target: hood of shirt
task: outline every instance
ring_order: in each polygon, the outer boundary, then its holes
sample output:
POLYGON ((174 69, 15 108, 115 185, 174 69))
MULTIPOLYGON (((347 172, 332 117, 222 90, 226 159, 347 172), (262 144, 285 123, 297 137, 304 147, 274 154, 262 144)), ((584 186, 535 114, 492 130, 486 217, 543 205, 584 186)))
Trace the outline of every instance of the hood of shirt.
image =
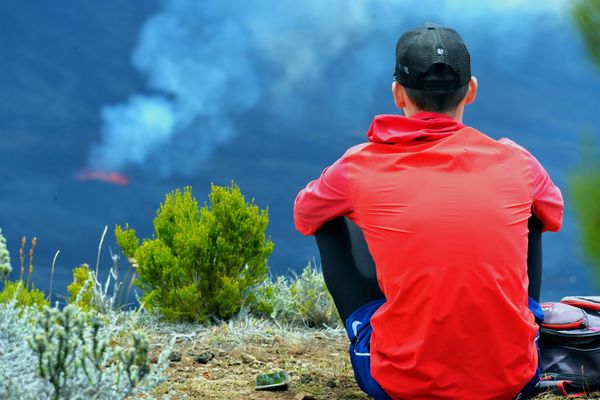
POLYGON ((419 112, 411 117, 407 117, 398 115, 377 115, 372 122, 367 135, 370 142, 391 144, 408 142, 416 140, 421 141, 434 141, 448 136, 465 127, 462 123, 456 121, 447 115, 430 112, 419 112))

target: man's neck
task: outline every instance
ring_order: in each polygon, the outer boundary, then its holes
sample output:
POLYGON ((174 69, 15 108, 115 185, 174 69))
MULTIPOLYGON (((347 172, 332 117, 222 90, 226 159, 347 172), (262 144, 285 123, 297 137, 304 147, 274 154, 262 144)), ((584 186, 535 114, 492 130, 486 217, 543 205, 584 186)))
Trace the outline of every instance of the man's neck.
MULTIPOLYGON (((436 113, 448 116, 457 122, 462 123, 463 112, 464 108, 459 107, 451 112, 444 112, 442 113, 438 112, 434 112, 436 113)), ((425 110, 421 110, 415 107, 408 107, 403 109, 404 116, 411 118, 415 115, 421 112, 426 112, 425 110)))

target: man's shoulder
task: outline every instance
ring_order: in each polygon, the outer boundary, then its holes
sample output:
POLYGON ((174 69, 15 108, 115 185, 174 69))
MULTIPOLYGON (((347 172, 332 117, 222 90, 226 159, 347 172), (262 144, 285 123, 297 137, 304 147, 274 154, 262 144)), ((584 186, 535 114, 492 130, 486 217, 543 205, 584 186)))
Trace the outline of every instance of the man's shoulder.
POLYGON ((474 127, 470 126, 464 126, 463 128, 456 132, 463 135, 467 135, 477 139, 480 140, 488 142, 492 144, 501 142, 499 141, 501 140, 497 140, 488 135, 482 131, 474 127))
POLYGON ((527 149, 509 138, 504 137, 499 139, 498 138, 497 142, 510 147, 517 149, 521 152, 524 153, 529 154, 528 150, 527 149))
POLYGON ((338 159, 337 163, 342 163, 347 162, 356 156, 360 156, 360 155, 370 143, 371 142, 365 142, 363 143, 357 144, 347 149, 342 156, 338 159))
POLYGON ((344 157, 350 156, 354 154, 358 153, 370 144, 370 142, 364 142, 353 146, 347 149, 343 156, 344 157))
POLYGON ((526 160, 530 167, 535 166, 539 164, 539 162, 525 147, 510 139, 505 137, 504 137, 497 140, 497 142, 501 144, 507 148, 518 154, 521 158, 526 160))
POLYGON ((527 149, 521 145, 514 141, 506 137, 503 137, 499 139, 495 139, 489 136, 483 132, 475 128, 467 126, 460 131, 459 131, 470 135, 480 140, 507 150, 521 154, 527 155, 531 155, 527 149))

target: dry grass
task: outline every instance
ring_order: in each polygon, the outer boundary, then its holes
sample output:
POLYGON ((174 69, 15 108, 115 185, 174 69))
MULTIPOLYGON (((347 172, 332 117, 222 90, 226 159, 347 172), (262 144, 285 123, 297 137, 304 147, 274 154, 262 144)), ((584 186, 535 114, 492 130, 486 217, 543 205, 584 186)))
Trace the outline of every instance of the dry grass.
MULTIPOLYGON (((168 373, 168 381, 156 390, 157 398, 168 394, 173 399, 204 399, 227 400, 231 399, 290 400, 303 391, 319 399, 341 399, 356 400, 368 398, 356 385, 347 353, 347 338, 344 329, 327 329, 321 330, 279 325, 249 317, 243 317, 229 323, 210 327, 192 324, 172 324, 147 321, 143 324, 153 346, 153 353, 158 354, 170 341, 175 341, 175 348, 181 355, 181 361, 172 361, 168 373), (254 390, 254 381, 257 374, 285 370, 290 376, 289 390, 276 392, 262 392, 254 390), (213 358, 205 364, 197 363, 196 358, 208 353, 213 354, 213 358)), ((535 400, 557 400, 565 397, 542 393, 535 400)), ((584 397, 586 399, 600 399, 599 395, 584 397)))
POLYGON ((301 392, 305 392, 319 399, 368 399, 355 384, 351 367, 347 354, 347 337, 342 329, 325 329, 321 330, 277 325, 273 323, 246 317, 225 324, 211 327, 183 324, 158 324, 147 326, 146 330, 156 353, 172 340, 176 341, 175 347, 181 354, 181 361, 172 361, 168 373, 168 381, 157 390, 156 395, 171 394, 173 399, 195 398, 210 399, 292 399, 301 392), (261 392, 254 389, 256 374, 285 370, 290 378, 289 390, 274 392, 261 392), (207 353, 212 353, 215 357, 205 364, 198 363, 194 358, 207 353))

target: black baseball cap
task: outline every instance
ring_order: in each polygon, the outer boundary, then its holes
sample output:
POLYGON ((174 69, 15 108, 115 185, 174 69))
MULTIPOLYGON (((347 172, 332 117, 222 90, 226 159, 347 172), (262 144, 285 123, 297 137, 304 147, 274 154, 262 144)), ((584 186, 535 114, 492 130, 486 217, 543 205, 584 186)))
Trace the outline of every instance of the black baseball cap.
POLYGON ((395 80, 403 86, 414 89, 431 90, 458 88, 467 84, 471 78, 470 55, 460 35, 453 29, 439 25, 429 23, 424 26, 414 28, 403 34, 397 42, 396 51, 395 80), (434 71, 441 72, 433 74, 434 71))

